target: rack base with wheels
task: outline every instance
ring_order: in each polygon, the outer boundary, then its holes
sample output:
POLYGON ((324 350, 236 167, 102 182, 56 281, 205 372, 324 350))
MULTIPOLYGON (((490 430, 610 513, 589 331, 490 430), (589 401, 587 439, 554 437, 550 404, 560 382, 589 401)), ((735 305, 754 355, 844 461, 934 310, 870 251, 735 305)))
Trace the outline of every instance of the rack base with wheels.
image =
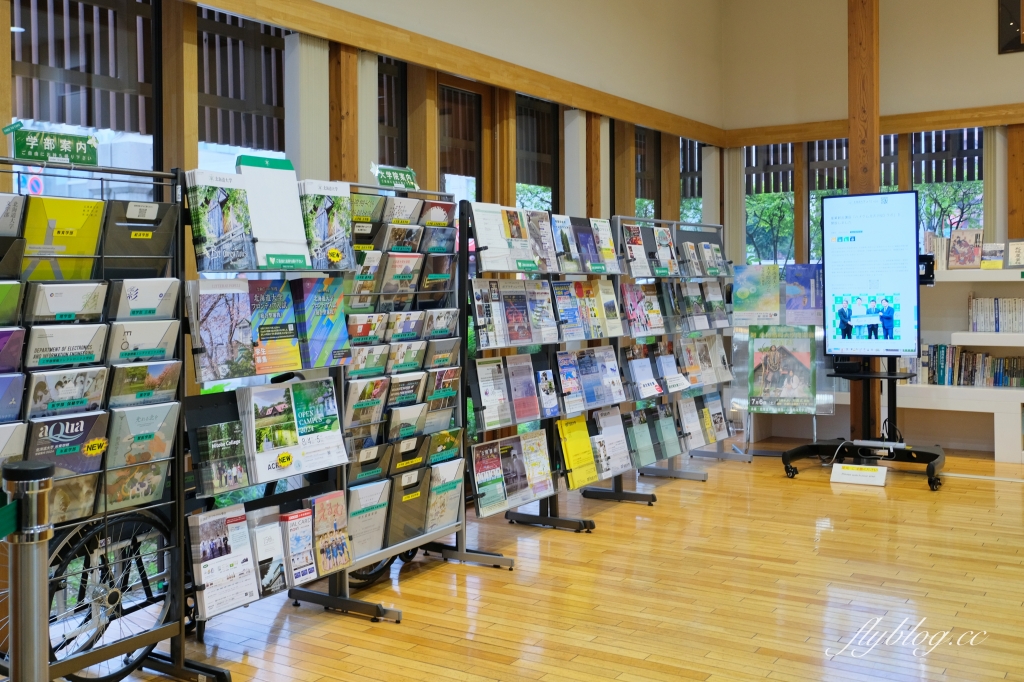
MULTIPOLYGON (((716 443, 709 446, 703 446, 690 451, 690 456, 711 459, 738 461, 749 463, 753 462, 753 456, 762 454, 762 451, 744 450, 735 445, 727 446, 723 443, 716 443)), ((768 456, 772 456, 768 451, 763 451, 768 456)))
POLYGON ((509 511, 505 513, 505 517, 510 523, 543 527, 559 528, 573 531, 577 533, 584 532, 589 533, 597 527, 593 520, 585 519, 572 519, 560 517, 557 495, 539 500, 539 507, 538 514, 532 514, 516 511, 509 511))
POLYGON ((624 490, 622 474, 612 477, 612 486, 610 489, 597 487, 586 487, 581 490, 581 494, 584 498, 591 499, 614 501, 627 501, 645 503, 649 506, 653 506, 653 503, 657 501, 656 495, 652 493, 642 493, 624 490))
POLYGON ((655 465, 639 468, 639 475, 705 482, 709 479, 706 471, 693 471, 682 468, 678 468, 678 461, 682 455, 666 459, 666 467, 663 468, 655 465))

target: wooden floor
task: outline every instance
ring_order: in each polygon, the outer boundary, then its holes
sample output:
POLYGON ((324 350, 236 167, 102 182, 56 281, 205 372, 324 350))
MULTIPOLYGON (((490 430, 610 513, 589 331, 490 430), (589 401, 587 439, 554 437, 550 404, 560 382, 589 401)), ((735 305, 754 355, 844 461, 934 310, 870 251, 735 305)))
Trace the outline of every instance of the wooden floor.
MULTIPOLYGON (((231 669, 234 681, 433 680, 618 680, 623 682, 693 680, 1024 680, 1024 482, 947 477, 940 492, 930 492, 921 473, 893 472, 885 489, 830 485, 827 470, 806 459, 796 480, 787 479, 777 458, 757 458, 754 463, 710 462, 707 483, 642 479, 638 489, 657 492, 656 506, 600 502, 562 495, 569 515, 594 519, 597 530, 584 534, 511 525, 499 518, 470 523, 470 545, 516 557, 515 571, 418 558, 408 566, 397 562, 390 578, 359 595, 403 610, 402 623, 375 623, 308 605, 295 608, 281 595, 210 621, 205 646, 190 645, 191 656, 231 669), (906 618, 941 643, 928 655, 914 656, 914 645, 855 645, 836 656, 868 620, 881 618, 874 631, 892 631, 906 618), (965 630, 986 631, 973 645, 955 642, 965 630), (938 639, 935 633, 950 630, 951 639, 938 639)), ((995 465, 989 457, 949 457, 947 471, 1024 479, 1024 466, 995 465)), ((134 680, 162 679, 139 674, 134 680)))

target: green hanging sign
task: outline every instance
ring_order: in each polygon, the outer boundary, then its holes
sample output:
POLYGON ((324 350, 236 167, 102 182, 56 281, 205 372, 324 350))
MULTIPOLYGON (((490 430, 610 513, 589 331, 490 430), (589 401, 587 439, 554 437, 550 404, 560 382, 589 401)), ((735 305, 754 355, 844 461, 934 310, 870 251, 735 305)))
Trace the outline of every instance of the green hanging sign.
POLYGON ((418 189, 416 182, 415 171, 410 168, 405 168, 385 166, 377 166, 377 179, 379 185, 389 187, 400 187, 410 189, 418 189))
POLYGON ((64 163, 80 165, 98 165, 98 140, 93 136, 86 136, 21 129, 14 131, 15 158, 25 160, 64 163))

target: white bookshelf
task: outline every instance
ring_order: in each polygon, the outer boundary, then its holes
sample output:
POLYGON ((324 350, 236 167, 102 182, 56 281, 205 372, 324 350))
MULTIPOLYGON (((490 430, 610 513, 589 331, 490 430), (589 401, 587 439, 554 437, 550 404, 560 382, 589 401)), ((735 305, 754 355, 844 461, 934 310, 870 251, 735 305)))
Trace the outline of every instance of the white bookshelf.
MULTIPOLYGON (((995 457, 996 462, 1024 463, 1021 428, 1022 410, 1024 403, 1024 388, 955 386, 919 384, 897 385, 897 404, 899 409, 932 410, 993 414, 995 457)), ((883 396, 883 407, 888 398, 883 396)), ((883 384, 883 392, 888 388, 883 384)))
POLYGON ((1024 278, 1024 269, 983 270, 979 269, 964 269, 960 270, 939 270, 934 272, 936 284, 951 282, 978 283, 1005 282, 1021 282, 1024 278))
POLYGON ((1024 347, 1024 333, 967 332, 952 332, 951 337, 951 345, 963 346, 1002 347, 1015 347, 1020 348, 1024 347))

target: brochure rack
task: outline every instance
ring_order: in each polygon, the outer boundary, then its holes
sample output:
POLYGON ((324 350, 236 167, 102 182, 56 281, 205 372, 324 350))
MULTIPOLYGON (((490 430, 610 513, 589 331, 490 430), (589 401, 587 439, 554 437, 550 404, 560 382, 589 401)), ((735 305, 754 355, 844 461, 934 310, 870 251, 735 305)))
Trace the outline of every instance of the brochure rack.
MULTIPOLYGON (((546 442, 552 481, 551 495, 523 503, 538 502, 538 514, 533 514, 513 509, 505 510, 505 518, 511 523, 558 528, 589 533, 596 527, 592 520, 565 518, 560 515, 557 492, 563 485, 560 480, 569 474, 563 463, 559 439, 556 434, 555 419, 566 416, 564 407, 559 400, 559 415, 538 420, 545 425, 546 442)), ((459 296, 462 326, 473 334, 478 335, 473 321, 471 281, 483 275, 481 254, 488 249, 480 244, 472 202, 461 201, 459 205, 459 236, 460 272, 469 273, 470 277, 462 277, 459 281, 459 296), (478 236, 474 255, 475 265, 470 264, 469 237, 478 236)), ((463 394, 472 397, 473 423, 481 425, 485 411, 479 396, 475 360, 484 356, 484 351, 498 351, 516 346, 490 346, 482 349, 474 342, 475 358, 468 358, 469 338, 462 346, 464 370, 462 374, 463 394)), ((526 350, 541 349, 532 355, 534 369, 552 369, 557 377, 557 365, 555 354, 559 348, 560 341, 555 343, 532 343, 525 346, 526 350)), ((467 470, 476 498, 481 496, 472 473, 471 449, 474 442, 485 433, 484 427, 478 426, 472 434, 468 428, 464 432, 464 447, 469 463, 467 470)), ((489 273, 493 275, 516 276, 520 273, 528 273, 534 278, 548 282, 560 280, 560 274, 521 270, 506 270, 489 273)))
MULTIPOLYGON (((512 570, 514 559, 467 548, 464 509, 461 509, 456 522, 356 558, 348 568, 328 575, 327 592, 321 592, 306 585, 291 587, 287 592, 296 607, 305 602, 341 612, 369 616, 374 623, 383 619, 401 622, 402 612, 379 604, 353 598, 350 581, 366 572, 374 576, 363 583, 373 582, 400 555, 408 561, 421 548, 426 553, 435 552, 443 559, 479 563, 512 570), (455 545, 445 545, 439 541, 455 533, 455 545)), ((303 499, 333 491, 348 491, 347 464, 308 474, 302 488, 276 493, 277 482, 266 483, 264 497, 244 503, 246 513, 279 505, 282 513, 301 508, 303 499)), ((192 446, 197 447, 196 427, 237 420, 240 415, 232 392, 198 396, 186 399, 185 414, 192 446)), ((339 413, 345 414, 349 376, 345 364, 334 367, 285 373, 270 380, 273 384, 326 371, 333 380, 339 413)), ((433 191, 351 183, 352 194, 421 198, 451 201, 452 195, 433 191)), ((457 287, 414 292, 413 310, 455 307, 457 287)), ((303 270, 278 271, 261 269, 250 273, 280 277, 303 275, 343 276, 339 271, 303 270)), ((457 426, 464 425, 463 408, 458 396, 455 402, 454 419, 457 426)), ((383 226, 380 220, 361 223, 376 230, 383 226)), ((350 459, 354 450, 351 439, 346 435, 346 446, 350 459)), ((196 501, 196 508, 209 507, 212 499, 207 502, 196 501)), ((200 622, 196 632, 201 642, 204 623, 200 622)), ((378 292, 359 295, 374 298, 384 295, 378 292)), ((465 347, 463 343, 460 358, 463 367, 465 362, 465 347)), ((343 427, 343 436, 350 430, 343 427)), ((201 584, 192 588, 201 591, 201 584)), ((387 442, 383 435, 379 443, 387 442)))
MULTIPOLYGON (((186 569, 183 547, 187 547, 184 522, 186 479, 183 437, 183 412, 179 408, 173 450, 163 497, 158 502, 117 511, 104 511, 58 525, 51 546, 51 581, 81 581, 69 571, 69 559, 96 545, 117 547, 114 561, 136 563, 140 568, 134 579, 146 585, 145 598, 130 604, 122 592, 126 586, 112 583, 113 578, 103 578, 79 599, 79 606, 64 612, 63 617, 89 607, 106 589, 121 602, 114 610, 115 617, 90 623, 84 620, 80 629, 94 633, 88 638, 75 637, 57 648, 57 654, 50 668, 50 677, 59 678, 89 669, 87 676, 125 674, 138 666, 183 680, 203 679, 230 682, 230 672, 186 658, 184 638, 187 624, 185 593, 186 569), (136 623, 148 622, 145 614, 150 614, 152 624, 145 629, 136 625, 118 630, 118 616, 136 613, 136 623), (153 646, 169 639, 169 653, 154 651, 153 646), (155 538, 155 545, 146 545, 141 538, 155 538)), ((106 200, 113 185, 132 188, 132 194, 144 197, 142 203, 181 199, 181 174, 176 170, 169 173, 57 163, 41 163, 2 157, 0 164, 6 167, 32 167, 31 177, 71 177, 81 183, 98 183, 98 198, 106 200), (52 173, 60 170, 70 175, 52 173)), ((180 211, 174 226, 173 248, 167 256, 146 255, 147 260, 168 262, 167 276, 184 280, 183 220, 180 211)), ((107 253, 105 228, 101 232, 96 256, 72 256, 94 261, 94 278, 105 281, 109 269, 126 264, 133 256, 107 253)), ((16 239, 4 244, 4 277, 20 278, 26 239, 16 239)), ((183 320, 183 287, 179 286, 173 319, 183 320)), ((184 328, 180 323, 176 342, 177 354, 184 353, 184 328)), ((181 402, 184 396, 184 377, 182 372, 174 400, 181 402)), ((59 624, 51 615, 51 630, 59 638, 59 624)), ((3 173, 12 173, 19 181, 24 171, 3 169, 3 173)), ((106 457, 99 482, 106 481, 106 457)), ((56 254, 46 258, 71 258, 56 254)))
MULTIPOLYGON (((634 272, 634 259, 647 257, 646 267, 636 268, 645 274, 626 280, 659 286, 670 283, 699 282, 717 280, 722 285, 731 275, 727 268, 716 275, 703 274, 698 276, 688 271, 682 247, 683 242, 711 241, 719 246, 723 244, 722 226, 695 224, 665 220, 615 215, 611 220, 614 234, 619 239, 619 254, 629 267, 622 269, 634 272), (647 251, 647 246, 637 250, 627 249, 626 225, 635 226, 668 228, 673 241, 673 256, 679 265, 669 270, 662 254, 647 251)), ((705 383, 692 388, 672 389, 665 377, 656 376, 661 396, 644 399, 639 393, 636 381, 624 356, 624 338, 616 341, 620 356, 619 364, 626 378, 625 385, 631 389, 633 406, 648 406, 657 401, 670 402, 673 407, 675 428, 682 454, 661 458, 654 464, 637 468, 639 475, 702 481, 707 481, 707 471, 690 469, 682 460, 694 457, 722 457, 722 443, 687 450, 686 441, 691 434, 685 432, 678 400, 705 394, 710 389, 718 390, 723 382, 705 383)), ((722 326, 699 329, 692 329, 685 310, 661 310, 666 334, 662 335, 677 347, 681 340, 717 335, 722 326)), ((587 488, 583 494, 589 498, 654 503, 655 495, 623 491, 621 474, 613 479, 611 488, 587 488)), ((629 341, 653 342, 656 338, 630 328, 629 341)), ((616 282, 617 288, 628 275, 621 275, 616 282)))

